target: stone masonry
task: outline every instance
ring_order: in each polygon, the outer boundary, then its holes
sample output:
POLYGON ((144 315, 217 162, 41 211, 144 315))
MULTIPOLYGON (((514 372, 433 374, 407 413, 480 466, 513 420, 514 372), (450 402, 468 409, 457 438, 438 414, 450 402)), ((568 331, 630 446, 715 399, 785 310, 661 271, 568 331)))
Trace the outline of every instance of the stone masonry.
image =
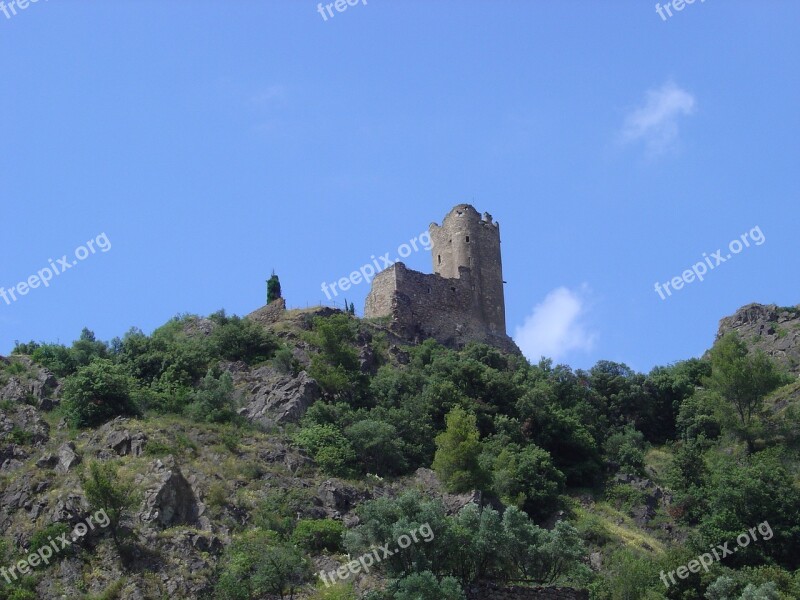
POLYGON ((456 205, 445 217, 441 226, 432 222, 430 229, 434 273, 426 274, 408 269, 402 262, 396 263, 376 276, 366 300, 364 314, 366 318, 389 317, 392 332, 414 343, 430 337, 449 347, 461 348, 470 340, 490 344, 510 352, 519 353, 519 349, 506 334, 504 297, 499 226, 487 212, 481 216, 471 204, 456 205))

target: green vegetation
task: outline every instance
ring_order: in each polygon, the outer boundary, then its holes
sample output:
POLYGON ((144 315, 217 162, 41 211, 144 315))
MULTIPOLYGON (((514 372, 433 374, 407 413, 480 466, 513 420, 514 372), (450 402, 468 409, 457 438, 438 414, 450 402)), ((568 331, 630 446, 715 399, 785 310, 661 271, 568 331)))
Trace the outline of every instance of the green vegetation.
POLYGON ((87 365, 79 368, 76 373, 65 380, 63 391, 63 408, 67 419, 74 427, 98 426, 118 415, 136 415, 139 411, 132 398, 131 392, 133 385, 130 377, 123 367, 107 359, 97 359, 87 365))
POLYGON ((281 288, 279 277, 273 271, 270 278, 267 281, 267 305, 275 301, 280 298, 282 293, 281 288))
POLYGON ((249 600, 263 597, 267 594, 274 594, 282 599, 287 597, 291 600, 299 587, 311 578, 311 569, 307 560, 297 548, 291 545, 277 541, 274 532, 255 530, 246 532, 237 537, 227 550, 223 558, 214 596, 216 600, 249 600))
POLYGON ((304 519, 298 521, 291 538, 294 543, 308 552, 318 553, 324 551, 337 552, 342 550, 342 539, 345 529, 341 522, 330 519, 304 519))
POLYGON ((113 462, 91 462, 82 478, 82 484, 85 496, 93 512, 104 511, 108 518, 110 532, 115 543, 119 549, 121 540, 120 522, 124 513, 131 508, 136 505, 138 499, 133 486, 121 478, 118 473, 118 468, 113 462))
MULTIPOLYGON (((16 347, 63 378, 63 405, 53 413, 51 426, 63 415, 74 428, 95 428, 119 415, 140 416, 142 424, 182 424, 174 431, 149 428, 144 457, 125 457, 118 463, 87 462, 81 480, 92 510, 104 509, 113 523, 110 532, 118 546, 126 532, 120 522, 137 497, 129 467, 171 454, 188 462, 213 453, 223 480, 212 479, 200 493, 212 516, 224 523, 232 541, 211 569, 214 598, 294 597, 302 587, 313 590, 310 558, 325 554, 357 556, 428 524, 431 533, 374 567, 385 588, 370 592, 370 600, 462 599, 466 587, 479 580, 588 587, 594 600, 797 598, 800 584, 800 400, 798 382, 791 382, 763 353, 752 351, 733 334, 721 338, 705 359, 693 359, 639 374, 620 362, 601 361, 586 371, 543 360, 536 364, 477 343, 456 352, 430 340, 397 352, 374 326, 343 313, 324 318, 303 312, 275 327, 287 340, 300 340, 294 349, 258 324, 219 312, 206 319, 180 315, 149 335, 135 329, 106 345, 86 329, 72 346, 31 343, 16 347), (264 460, 264 435, 238 417, 232 375, 243 366, 267 364, 288 375, 306 368, 323 392, 299 423, 272 435, 307 452, 315 464, 292 467, 292 480, 278 475, 287 469, 264 460), (482 510, 472 504, 449 516, 441 503, 413 491, 361 504, 359 525, 346 531, 340 520, 325 519, 316 497, 322 478, 341 477, 360 492, 395 490, 428 486, 423 469, 434 469, 447 492, 470 494, 477 490, 488 502, 482 510), (659 576, 767 521, 773 534, 665 591, 659 576), (588 570, 588 555, 597 552, 603 559, 599 571, 588 570), (491 508, 499 501, 508 508, 503 512, 491 508), (655 495, 654 481, 667 496, 655 495)), ((0 600, 34 597, 28 580, 0 588, 0 600)), ((315 592, 319 599, 352 600, 353 588, 345 584, 315 592)), ((4 440, 28 446, 32 435, 18 427, 7 429, 4 440)), ((23 361, 3 364, 2 375, 27 376, 23 361)), ((50 529, 34 534, 36 544, 50 529)))
POLYGON ((475 415, 466 413, 461 407, 455 407, 446 417, 446 430, 436 437, 437 450, 433 462, 433 467, 439 477, 449 491, 456 493, 485 488, 488 476, 481 467, 479 460, 481 449, 475 415))

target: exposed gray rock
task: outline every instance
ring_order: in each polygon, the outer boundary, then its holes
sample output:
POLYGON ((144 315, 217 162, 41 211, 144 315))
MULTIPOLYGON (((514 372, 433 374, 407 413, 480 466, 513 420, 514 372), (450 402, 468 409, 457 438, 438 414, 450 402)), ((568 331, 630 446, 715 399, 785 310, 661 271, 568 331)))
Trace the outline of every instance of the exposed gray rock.
POLYGON ((234 381, 237 386, 243 388, 246 406, 239 411, 248 420, 268 428, 274 425, 299 421, 309 407, 320 395, 319 385, 305 371, 301 371, 297 376, 281 373, 269 366, 264 366, 247 373, 234 373, 234 381))
MULTIPOLYGON (((447 514, 453 515, 469 504, 475 504, 479 506, 489 504, 488 499, 484 498, 482 494, 479 490, 475 490, 460 494, 451 494, 446 492, 442 484, 433 470, 425 468, 418 468, 414 475, 413 484, 421 489, 429 495, 440 498, 445 507, 447 514)), ((502 511, 503 507, 501 504, 493 502, 491 504, 497 509, 502 511)))
POLYGON ((179 524, 196 525, 206 525, 207 521, 201 518, 206 509, 198 499, 190 484, 182 473, 174 458, 170 455, 161 460, 157 459, 153 462, 150 472, 142 478, 137 478, 137 484, 145 488, 144 501, 138 516, 141 521, 147 523, 157 523, 163 526, 171 526, 179 524))
POLYGON ((18 377, 12 376, 4 386, 0 390, 0 401, 8 401, 20 403, 24 403, 27 399, 28 391, 26 387, 18 377))
POLYGON ((370 494, 356 489, 339 481, 330 479, 320 484, 318 491, 318 495, 322 502, 327 517, 339 519, 352 510, 359 504, 371 498, 370 494))
POLYGON ((109 433, 106 438, 106 445, 114 451, 117 455, 122 456, 132 455, 133 456, 140 456, 143 452, 147 438, 145 434, 141 432, 136 432, 132 434, 127 430, 120 431, 114 430, 109 433))
MULTIPOLYGON (((25 377, 11 376, 6 384, 0 388, 0 401, 10 401, 20 403, 26 403, 31 401, 43 410, 51 410, 59 401, 58 397, 59 385, 57 379, 50 371, 36 364, 28 356, 14 356, 14 362, 21 363, 26 367, 27 373, 25 377)), ((3 359, 6 364, 12 363, 9 359, 3 359)))
POLYGON ((57 450, 58 462, 55 468, 56 471, 62 473, 66 473, 81 462, 81 457, 77 454, 75 444, 70 441, 61 445, 57 450))
POLYGON ((16 429, 26 433, 24 434, 30 438, 25 442, 35 446, 41 445, 49 439, 49 426, 41 417, 39 413, 34 407, 26 405, 20 405, 10 412, 0 412, 0 444, 2 444, 9 434, 16 429))
POLYGON ((89 507, 88 503, 84 497, 76 493, 70 492, 66 492, 59 495, 53 507, 49 512, 49 522, 62 522, 67 523, 73 526, 84 519, 89 511, 89 507))

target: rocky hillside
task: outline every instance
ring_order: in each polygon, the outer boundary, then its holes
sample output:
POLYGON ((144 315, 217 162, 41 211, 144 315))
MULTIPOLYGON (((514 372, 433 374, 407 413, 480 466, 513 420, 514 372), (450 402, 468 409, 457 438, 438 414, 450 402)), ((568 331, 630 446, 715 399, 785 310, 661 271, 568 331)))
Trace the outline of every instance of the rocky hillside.
POLYGON ((753 303, 742 307, 732 315, 724 318, 720 321, 717 338, 721 338, 726 332, 735 331, 750 347, 763 350, 766 354, 795 374, 800 374, 800 305, 793 307, 779 307, 775 305, 765 305, 753 303))
MULTIPOLYGON (((589 371, 535 364, 482 345, 455 351, 430 342, 408 347, 380 321, 362 321, 328 308, 288 310, 280 300, 241 319, 218 315, 177 317, 149 336, 135 330, 109 343, 98 342, 87 329, 72 346, 26 343, 0 362, 0 566, 12 566, 80 525, 105 501, 119 504, 117 528, 94 528, 24 575, 0 571, 0 600, 70 599, 349 600, 563 600, 663 598, 658 575, 695 557, 694 539, 709 544, 705 531, 734 531, 767 518, 784 537, 744 561, 750 572, 721 566, 682 585, 683 598, 699 597, 717 580, 732 577, 731 589, 765 585, 767 575, 781 572, 781 600, 800 590, 790 575, 800 542, 792 531, 800 511, 791 477, 776 474, 783 466, 751 459, 726 416, 717 414, 701 385, 710 371, 709 362, 695 359, 642 374, 605 360, 589 371), (437 540, 328 589, 315 574, 334 572, 422 521, 431 522, 437 540), (731 485, 769 490, 765 497, 787 500, 779 507, 727 505, 731 485), (109 489, 98 495, 98 465, 108 467, 109 489), (714 478, 698 467, 705 463, 729 465, 714 478), (738 484, 726 479, 739 469, 750 469, 738 484), (268 587, 277 572, 283 577, 280 588, 268 587), (726 513, 729 523, 714 522, 716 512, 726 513)), ((798 355, 796 311, 751 305, 722 321, 720 333, 735 329, 787 365, 798 355)), ((788 468, 800 470, 794 455, 798 436, 797 383, 775 390, 756 446, 783 446, 788 468)))

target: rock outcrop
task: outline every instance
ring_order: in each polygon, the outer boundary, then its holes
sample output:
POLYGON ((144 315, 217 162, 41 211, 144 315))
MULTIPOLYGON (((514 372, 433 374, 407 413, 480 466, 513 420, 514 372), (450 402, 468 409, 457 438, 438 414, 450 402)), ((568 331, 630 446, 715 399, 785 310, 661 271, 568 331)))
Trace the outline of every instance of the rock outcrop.
POLYGON ((754 303, 742 307, 732 315, 724 318, 720 321, 717 336, 717 340, 729 331, 736 331, 740 337, 749 347, 762 350, 769 356, 795 374, 800 374, 800 304, 796 307, 779 307, 775 305, 763 305, 754 303))
POLYGON ((276 425, 299 421, 309 407, 321 395, 318 383, 303 370, 296 377, 290 373, 282 373, 269 366, 264 366, 251 371, 234 372, 234 382, 242 391, 247 404, 239 412, 251 422, 256 423, 266 428, 276 425))
POLYGON ((150 472, 141 480, 137 481, 137 486, 145 489, 143 506, 138 515, 140 520, 145 523, 159 524, 165 527, 181 524, 192 525, 208 526, 207 520, 201 518, 206 509, 198 499, 189 482, 183 475, 174 458, 170 455, 161 460, 157 459, 153 462, 150 472))

